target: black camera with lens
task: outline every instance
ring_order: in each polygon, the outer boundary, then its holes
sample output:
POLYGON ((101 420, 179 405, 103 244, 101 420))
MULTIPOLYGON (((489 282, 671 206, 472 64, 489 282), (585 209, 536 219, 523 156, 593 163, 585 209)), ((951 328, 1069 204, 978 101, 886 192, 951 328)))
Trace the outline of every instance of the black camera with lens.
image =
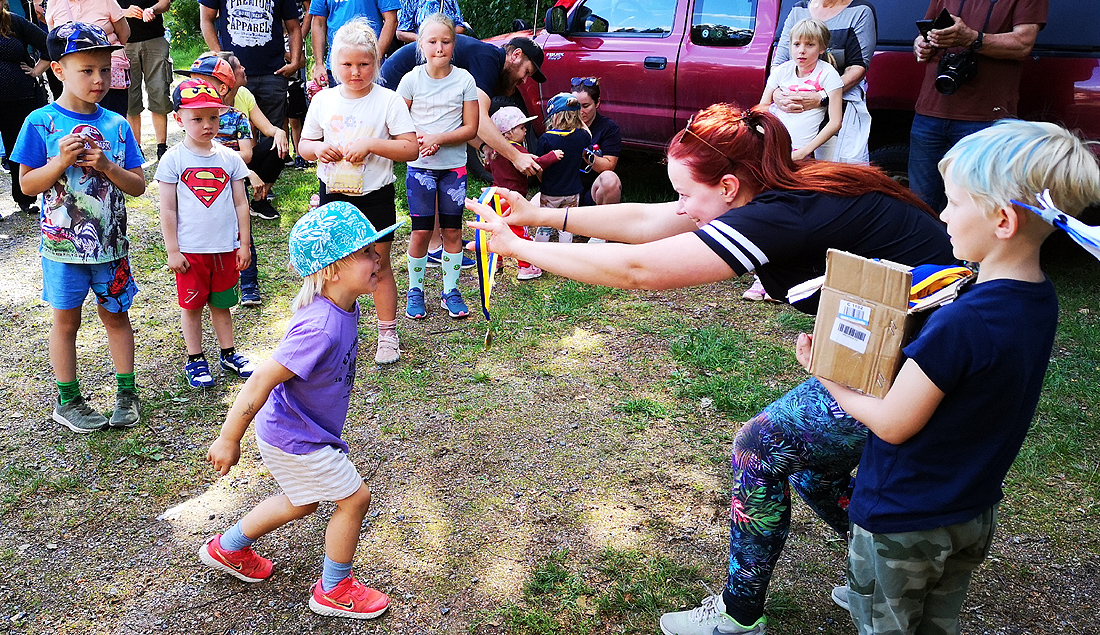
POLYGON ((977 53, 973 50, 968 49, 957 52, 944 54, 939 61, 935 87, 938 92, 945 95, 952 95, 964 84, 976 77, 978 64, 977 53))

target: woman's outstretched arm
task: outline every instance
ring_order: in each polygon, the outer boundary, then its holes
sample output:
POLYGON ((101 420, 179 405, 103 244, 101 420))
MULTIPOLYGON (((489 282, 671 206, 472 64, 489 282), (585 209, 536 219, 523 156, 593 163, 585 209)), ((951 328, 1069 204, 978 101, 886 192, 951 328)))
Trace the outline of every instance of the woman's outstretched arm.
MULTIPOLYGON (((619 288, 660 290, 706 284, 734 277, 734 271, 698 237, 691 233, 683 233, 641 244, 566 244, 528 241, 514 235, 505 221, 483 205, 468 199, 466 207, 482 215, 483 222, 469 222, 471 227, 492 232, 489 249, 501 255, 527 261, 547 271, 582 282, 619 288)), ((589 230, 582 228, 574 229, 571 211, 567 230, 583 234, 589 230)), ((609 208, 630 206, 618 205, 579 209, 602 211, 609 208)), ((564 210, 541 210, 547 212, 557 212, 560 218, 564 210)))
MULTIPOLYGON (((567 222, 565 216, 566 209, 540 208, 519 194, 508 190, 500 190, 510 208, 505 217, 508 223, 515 225, 550 227, 561 230, 565 224, 566 232, 630 244, 645 243, 696 230, 696 226, 689 217, 677 214, 679 203, 624 203, 585 207, 569 207, 567 222)), ((468 205, 472 211, 479 211, 468 205)))

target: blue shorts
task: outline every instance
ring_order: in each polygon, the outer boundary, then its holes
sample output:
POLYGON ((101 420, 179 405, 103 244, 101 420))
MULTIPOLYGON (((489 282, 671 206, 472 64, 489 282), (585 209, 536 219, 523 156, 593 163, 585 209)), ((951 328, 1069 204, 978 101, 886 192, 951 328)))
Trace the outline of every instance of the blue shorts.
POLYGON ((407 170, 406 187, 410 214, 413 230, 434 230, 434 219, 438 208, 440 227, 450 229, 461 228, 467 188, 467 171, 465 166, 453 169, 426 169, 409 166, 407 170))
POLYGON ((98 306, 112 313, 120 313, 128 311, 134 297, 138 292, 138 287, 132 277, 128 257, 110 262, 97 264, 59 263, 42 257, 43 289, 42 299, 50 304, 54 309, 63 310, 78 308, 83 304, 89 290, 95 294, 98 306))

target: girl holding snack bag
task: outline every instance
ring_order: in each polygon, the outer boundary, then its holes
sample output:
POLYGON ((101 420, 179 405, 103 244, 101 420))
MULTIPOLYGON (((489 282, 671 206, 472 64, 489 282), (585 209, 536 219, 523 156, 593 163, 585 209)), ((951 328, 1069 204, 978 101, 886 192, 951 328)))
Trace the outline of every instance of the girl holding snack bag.
MULTIPOLYGON (((352 203, 375 227, 389 227, 396 222, 393 161, 413 161, 419 154, 415 128, 404 101, 395 92, 374 84, 379 68, 379 55, 376 37, 365 18, 357 18, 347 23, 337 31, 332 44, 332 70, 341 84, 318 92, 309 108, 302 133, 301 154, 306 160, 318 161, 321 205, 337 200, 352 203)), ((396 329, 397 293, 390 257, 393 235, 379 238, 376 248, 380 257, 379 283, 373 295, 378 323, 378 345, 375 361, 380 364, 394 363, 401 357, 396 329)))

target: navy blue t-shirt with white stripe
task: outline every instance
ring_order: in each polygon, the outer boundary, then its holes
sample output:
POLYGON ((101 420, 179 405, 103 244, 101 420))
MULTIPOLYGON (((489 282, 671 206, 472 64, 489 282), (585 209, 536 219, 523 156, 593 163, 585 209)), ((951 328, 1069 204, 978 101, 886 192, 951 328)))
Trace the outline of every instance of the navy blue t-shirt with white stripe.
MULTIPOLYGON (((770 296, 783 300, 791 287, 824 274, 826 251, 835 248, 868 258, 879 258, 910 266, 922 264, 953 264, 955 260, 946 230, 940 222, 918 207, 884 194, 872 193, 851 197, 828 195, 806 191, 767 191, 758 195, 746 205, 731 210, 694 232, 739 275, 754 270, 770 296)), ((816 313, 819 298, 817 294, 793 305, 805 313, 816 313)))

